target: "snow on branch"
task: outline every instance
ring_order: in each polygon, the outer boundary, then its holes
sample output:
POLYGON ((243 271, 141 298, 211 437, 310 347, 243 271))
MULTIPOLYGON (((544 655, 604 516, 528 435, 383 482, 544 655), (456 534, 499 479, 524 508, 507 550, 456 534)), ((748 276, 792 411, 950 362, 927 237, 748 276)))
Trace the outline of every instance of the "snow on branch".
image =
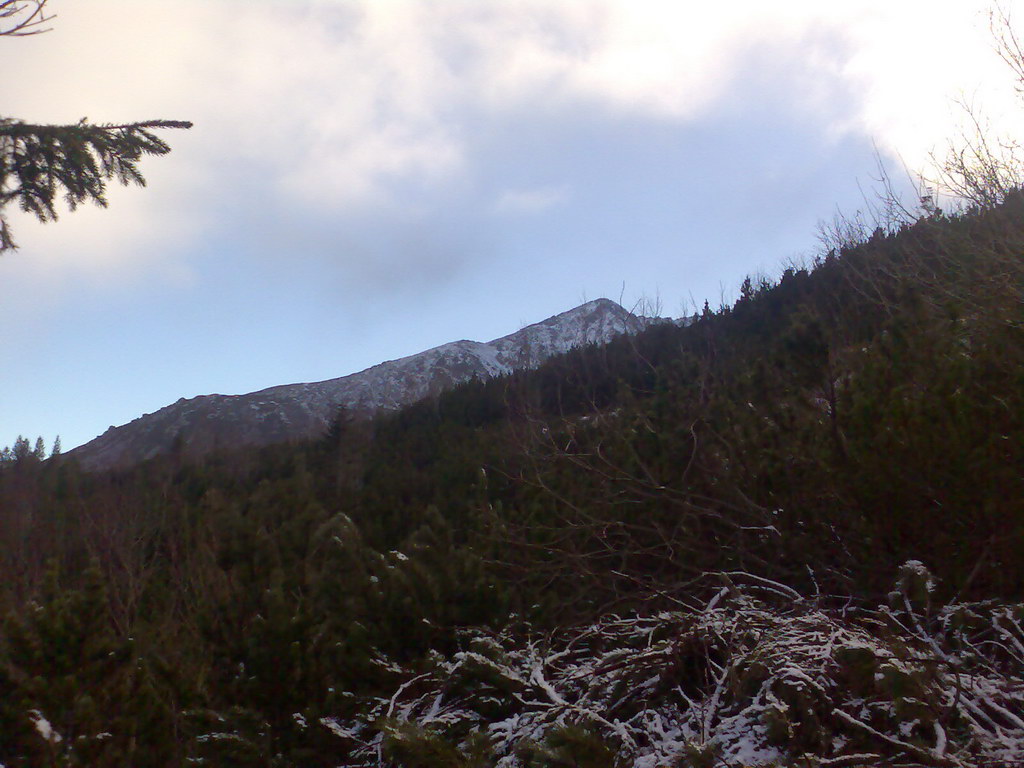
MULTIPOLYGON (((410 671, 385 706, 391 722, 352 759, 371 761, 397 732, 407 751, 415 733, 435 750, 439 742, 466 756, 484 743, 499 768, 526 766, 528 754, 565 755, 567 749, 605 749, 624 765, 646 768, 668 765, 763 766, 794 763, 828 767, 894 764, 984 768, 1024 760, 1024 668, 1021 651, 1024 606, 992 603, 956 604, 933 610, 928 604, 930 576, 916 563, 902 569, 892 607, 832 609, 804 599, 788 586, 747 574, 719 574, 730 582, 699 609, 607 618, 553 637, 514 631, 466 634, 464 640, 469 649, 447 658, 435 656, 430 670, 410 671)), ((371 719, 345 725, 352 732, 372 731, 371 719)))

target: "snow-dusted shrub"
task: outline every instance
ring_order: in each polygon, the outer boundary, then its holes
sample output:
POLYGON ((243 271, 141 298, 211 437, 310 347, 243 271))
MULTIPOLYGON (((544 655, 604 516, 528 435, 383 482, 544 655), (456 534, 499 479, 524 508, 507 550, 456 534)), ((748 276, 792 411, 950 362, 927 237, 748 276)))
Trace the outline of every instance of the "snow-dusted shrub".
POLYGON ((485 734, 476 732, 457 747, 436 732, 408 722, 383 724, 380 755, 382 759, 405 768, 484 768, 490 764, 490 744, 485 734))
POLYGON ((521 742, 516 748, 516 756, 525 768, 616 768, 616 752, 607 742, 594 732, 578 725, 567 725, 551 729, 540 744, 529 740, 521 742))
POLYGON ((396 733, 444 745, 450 760, 415 765, 476 765, 480 762, 450 763, 453 754, 480 761, 480 743, 488 744, 490 763, 504 768, 549 765, 721 768, 725 766, 813 765, 823 766, 900 764, 967 767, 1001 765, 1024 757, 1024 606, 992 603, 956 604, 929 613, 930 576, 918 563, 903 567, 890 605, 872 609, 854 608, 847 602, 804 599, 786 587, 738 574, 723 577, 726 584, 699 609, 662 612, 652 615, 615 616, 554 636, 532 636, 524 631, 467 635, 467 651, 434 659, 431 668, 409 678, 389 699, 374 702, 365 718, 341 728, 354 752, 351 764, 381 764, 396 733))

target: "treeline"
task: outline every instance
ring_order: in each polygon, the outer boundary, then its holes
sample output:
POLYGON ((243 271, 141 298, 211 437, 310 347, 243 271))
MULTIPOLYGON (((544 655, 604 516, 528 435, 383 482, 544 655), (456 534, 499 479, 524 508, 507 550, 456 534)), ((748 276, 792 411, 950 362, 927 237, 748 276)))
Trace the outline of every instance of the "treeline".
MULTIPOLYGON (((15 440, 12 446, 6 446, 0 450, 0 467, 22 461, 41 461, 47 459, 47 453, 44 439, 40 435, 32 446, 29 439, 19 435, 15 440)), ((61 452, 60 436, 56 436, 50 456, 59 456, 61 452)))
POLYGON ((1024 596, 1024 343, 1021 305, 1024 197, 1013 193, 999 208, 950 217, 938 213, 822 256, 811 268, 786 270, 778 281, 747 280, 734 306, 704 310, 688 326, 660 325, 605 346, 576 349, 534 371, 467 385, 391 414, 364 421, 343 412, 319 442, 222 453, 193 464, 172 456, 118 472, 88 474, 62 458, 4 462, 0 477, 0 758, 3 765, 174 765, 333 766, 346 759, 347 737, 329 724, 356 718, 403 679, 401 673, 458 648, 460 627, 555 629, 608 615, 703 599, 707 572, 741 573, 781 581, 807 594, 844 594, 870 603, 884 596, 901 562, 921 559, 938 578, 942 599, 1024 596))

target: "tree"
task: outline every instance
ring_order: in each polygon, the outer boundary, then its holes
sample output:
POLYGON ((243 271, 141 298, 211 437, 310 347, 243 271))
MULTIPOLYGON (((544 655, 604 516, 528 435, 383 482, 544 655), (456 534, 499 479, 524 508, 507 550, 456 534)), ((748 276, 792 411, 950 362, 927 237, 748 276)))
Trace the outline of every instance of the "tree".
POLYGON ((0 0, 0 26, 0 36, 25 36, 37 34, 48 30, 40 26, 51 20, 54 16, 46 14, 46 4, 48 0, 0 0))
MULTIPOLYGON (((1024 156, 1021 145, 1015 137, 996 134, 982 113, 972 104, 962 101, 958 103, 963 111, 966 123, 959 136, 949 140, 945 158, 932 157, 936 167, 937 178, 931 181, 968 204, 979 209, 991 209, 1000 204, 1008 195, 1024 186, 1024 156)), ((989 13, 989 24, 996 52, 1010 71, 1018 97, 1024 100, 1024 44, 1015 29, 1011 14, 1006 5, 996 1, 989 13)))
MULTIPOLYGON (((12 202, 44 222, 57 220, 56 198, 60 193, 71 210, 87 200, 106 208, 106 180, 115 179, 125 186, 132 183, 144 186, 146 181, 136 165, 144 155, 164 155, 170 151, 170 146, 154 133, 154 129, 191 127, 191 122, 172 120, 152 120, 122 124, 93 124, 85 118, 73 125, 36 125, 0 116, 0 253, 16 248, 4 210, 12 202)), ((0 36, 25 36, 47 31, 42 25, 54 17, 46 13, 46 0, 0 0, 0 36)))
POLYGON ((131 638, 117 635, 109 619, 107 587, 97 562, 92 562, 76 579, 76 586, 63 582, 57 564, 50 565, 41 594, 25 608, 0 617, 0 763, 10 766, 151 766, 172 764, 168 757, 167 733, 173 728, 160 711, 146 673, 146 663, 138 658, 131 638))
POLYGON ((29 440, 20 435, 19 435, 14 444, 12 452, 15 461, 20 462, 27 460, 31 453, 29 440))

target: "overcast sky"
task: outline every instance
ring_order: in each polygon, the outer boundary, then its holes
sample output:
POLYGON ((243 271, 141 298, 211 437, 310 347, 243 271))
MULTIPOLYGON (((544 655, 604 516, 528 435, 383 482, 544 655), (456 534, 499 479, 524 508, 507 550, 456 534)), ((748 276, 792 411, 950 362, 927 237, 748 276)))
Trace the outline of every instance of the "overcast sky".
POLYGON ((166 132, 174 151, 143 163, 149 187, 112 190, 108 210, 88 207, 45 225, 11 214, 19 251, 0 256, 0 444, 60 433, 65 450, 185 396, 241 393, 279 384, 332 378, 459 338, 489 340, 593 298, 659 299, 663 314, 678 316, 734 296, 743 276, 814 255, 816 222, 859 207, 874 175, 876 150, 897 172, 920 169, 956 129, 955 97, 980 103, 1000 126, 1014 119, 1009 81, 993 51, 982 1, 700 2, 672 0, 52 0, 53 31, 33 38, 0 38, 3 114, 35 122, 121 122, 154 118, 191 119, 193 130, 166 132))

